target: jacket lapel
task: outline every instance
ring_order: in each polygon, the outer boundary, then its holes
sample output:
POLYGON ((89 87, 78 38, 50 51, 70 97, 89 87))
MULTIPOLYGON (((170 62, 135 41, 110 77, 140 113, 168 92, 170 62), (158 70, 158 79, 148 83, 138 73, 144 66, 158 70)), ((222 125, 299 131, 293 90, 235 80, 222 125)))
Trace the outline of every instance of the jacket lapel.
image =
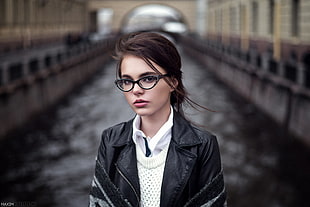
POLYGON ((125 148, 122 152, 116 164, 122 174, 125 178, 124 178, 128 183, 132 189, 135 197, 139 200, 140 198, 140 190, 138 174, 136 153, 134 145, 129 145, 125 147, 125 148))
POLYGON ((199 137, 197 137, 189 123, 184 119, 175 111, 174 120, 174 124, 172 130, 172 137, 167 157, 165 168, 163 181, 161 193, 161 206, 173 206, 184 189, 191 174, 193 168, 196 162, 197 156, 195 150, 190 150, 190 148, 202 143, 199 137))
POLYGON ((125 127, 124 128, 124 129, 120 135, 120 137, 119 141, 115 143, 113 147, 122 149, 118 159, 116 162, 116 166, 121 172, 120 171, 121 174, 128 183, 132 190, 133 196, 134 197, 136 197, 139 201, 140 197, 140 190, 138 174, 136 152, 135 145, 132 139, 132 120, 128 122, 127 122, 125 127))

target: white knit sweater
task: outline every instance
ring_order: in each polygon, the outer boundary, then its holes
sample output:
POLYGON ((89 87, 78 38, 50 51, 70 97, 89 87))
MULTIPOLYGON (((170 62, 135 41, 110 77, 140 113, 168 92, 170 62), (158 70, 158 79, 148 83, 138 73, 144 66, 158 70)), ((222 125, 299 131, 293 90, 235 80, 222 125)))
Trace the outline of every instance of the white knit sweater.
POLYGON ((146 157, 140 148, 136 146, 137 159, 137 163, 139 178, 141 194, 141 206, 146 207, 159 207, 160 205, 161 186, 162 186, 163 175, 169 144, 157 155, 152 157, 146 157))

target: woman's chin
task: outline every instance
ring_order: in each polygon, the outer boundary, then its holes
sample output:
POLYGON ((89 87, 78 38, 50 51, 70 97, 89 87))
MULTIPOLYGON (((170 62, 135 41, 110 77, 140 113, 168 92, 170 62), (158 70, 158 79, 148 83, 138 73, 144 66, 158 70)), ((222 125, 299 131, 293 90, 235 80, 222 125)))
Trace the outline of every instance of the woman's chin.
POLYGON ((151 110, 147 108, 135 108, 137 107, 133 108, 134 112, 140 116, 148 116, 152 114, 151 110))

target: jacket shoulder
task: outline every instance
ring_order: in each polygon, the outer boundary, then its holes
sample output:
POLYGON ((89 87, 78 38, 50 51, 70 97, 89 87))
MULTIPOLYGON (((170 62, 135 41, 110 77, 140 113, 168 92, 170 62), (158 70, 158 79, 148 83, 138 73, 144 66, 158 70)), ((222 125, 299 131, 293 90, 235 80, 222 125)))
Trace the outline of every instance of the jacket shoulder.
POLYGON ((207 142, 211 140, 212 141, 214 139, 216 139, 216 136, 212 133, 211 132, 204 129, 199 128, 195 126, 193 126, 191 125, 194 132, 201 140, 203 142, 207 142))
POLYGON ((177 143, 181 146, 193 146, 202 144, 204 145, 209 143, 213 143, 216 139, 215 135, 214 135, 208 131, 201 129, 194 125, 188 120, 178 113, 175 113, 174 123, 173 130, 173 137, 176 142, 177 143))
POLYGON ((109 143, 111 144, 109 145, 121 145, 129 141, 129 139, 127 138, 131 137, 130 135, 132 131, 132 125, 133 119, 126 122, 123 122, 110 127, 106 129, 102 132, 102 136, 101 138, 102 142, 109 143))
POLYGON ((197 137, 201 140, 201 147, 203 148, 207 148, 208 150, 206 151, 219 151, 219 147, 218 140, 215 134, 211 133, 211 132, 204 129, 199 128, 195 126, 192 126, 192 128, 197 137))

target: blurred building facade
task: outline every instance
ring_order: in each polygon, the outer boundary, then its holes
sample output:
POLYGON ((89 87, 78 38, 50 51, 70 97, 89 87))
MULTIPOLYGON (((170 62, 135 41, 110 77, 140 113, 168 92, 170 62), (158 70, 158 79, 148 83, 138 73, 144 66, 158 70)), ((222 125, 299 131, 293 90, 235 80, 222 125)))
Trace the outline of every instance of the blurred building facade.
MULTIPOLYGON (((154 0, 156 1, 150 0, 89 0, 89 11, 92 16, 96 16, 97 12, 101 9, 111 9, 113 12, 112 30, 115 31, 119 30, 124 24, 126 22, 126 18, 130 16, 135 10, 141 7, 149 5, 159 5, 167 7, 179 12, 184 18, 184 21, 188 26, 190 30, 196 31, 197 27, 196 28, 197 14, 196 15, 197 7, 197 0, 154 0)), ((154 14, 154 19, 158 15, 158 11, 155 7, 152 11, 154 14)), ((94 28, 94 24, 89 27, 94 28)), ((96 21, 92 21, 91 20, 92 24, 96 21)))
MULTIPOLYGON (((110 28, 104 28, 105 32, 110 31, 119 31, 129 15, 137 8, 147 5, 161 5, 173 9, 183 15, 190 30, 196 31, 197 27, 197 1, 191 0, 159 0, 155 1, 127 0, 0 0, 0 52, 10 51, 10 50, 26 48, 47 43, 53 43, 62 41, 67 34, 79 36, 85 33, 95 33, 102 29, 102 26, 107 26, 110 28), (103 22, 99 22, 99 16, 106 18, 103 22)), ((153 13, 156 14, 156 9, 153 13)))
POLYGON ((208 38, 219 42, 222 44, 233 47, 240 48, 244 51, 255 50, 261 53, 269 53, 277 60, 284 60, 293 59, 299 62, 306 61, 305 59, 309 59, 310 47, 310 1, 306 0, 208 0, 208 29, 207 34, 208 38))
POLYGON ((82 33, 87 31, 87 22, 88 24, 87 16, 88 12, 87 8, 87 0, 0 0, 0 48, 3 50, 8 50, 28 47, 31 45, 35 45, 58 42, 63 40, 64 35, 70 33, 73 35, 82 33))
POLYGON ((116 31, 121 27, 124 22, 124 18, 133 10, 144 5, 151 4, 158 4, 167 6, 173 8, 178 11, 183 15, 190 30, 204 35, 209 39, 214 40, 228 46, 239 48, 245 51, 251 50, 255 50, 261 53, 267 52, 271 54, 276 60, 292 58, 299 62, 308 57, 310 41, 310 23, 309 19, 310 11, 310 1, 306 0, 169 0, 165 1, 117 0, 0 0, 0 51, 11 49, 13 47, 22 48, 43 43, 51 43, 63 40, 64 36, 70 34, 72 35, 98 31, 98 26, 97 17, 100 10, 104 9, 110 11, 111 15, 110 31, 116 31))

